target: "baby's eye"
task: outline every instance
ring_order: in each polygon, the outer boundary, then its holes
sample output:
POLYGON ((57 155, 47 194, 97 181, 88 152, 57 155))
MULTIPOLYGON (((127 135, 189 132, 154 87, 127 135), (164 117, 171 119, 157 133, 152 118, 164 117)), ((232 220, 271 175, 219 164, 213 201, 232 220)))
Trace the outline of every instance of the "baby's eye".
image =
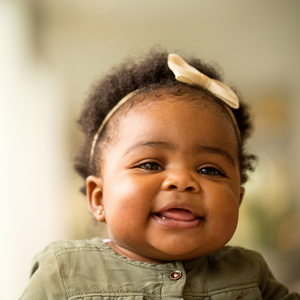
POLYGON ((202 168, 198 170, 198 174, 201 174, 211 176, 225 176, 225 174, 217 169, 212 167, 206 167, 202 168))
POLYGON ((162 169, 162 168, 158 163, 152 162, 147 162, 142 164, 141 164, 136 167, 138 167, 146 170, 157 171, 161 171, 162 169))

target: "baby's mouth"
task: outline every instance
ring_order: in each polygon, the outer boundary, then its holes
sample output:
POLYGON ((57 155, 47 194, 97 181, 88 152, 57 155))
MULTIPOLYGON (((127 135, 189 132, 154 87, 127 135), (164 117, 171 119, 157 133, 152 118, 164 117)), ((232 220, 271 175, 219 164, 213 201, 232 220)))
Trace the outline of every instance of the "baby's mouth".
POLYGON ((175 209, 171 209, 155 214, 162 219, 167 220, 188 221, 192 221, 196 219, 195 215, 191 212, 187 210, 183 209, 177 209, 173 208, 175 209))
POLYGON ((162 225, 171 228, 183 229, 187 229, 197 227, 202 219, 202 218, 195 216, 191 211, 184 209, 173 208, 157 213, 156 212, 153 216, 156 221, 162 225))

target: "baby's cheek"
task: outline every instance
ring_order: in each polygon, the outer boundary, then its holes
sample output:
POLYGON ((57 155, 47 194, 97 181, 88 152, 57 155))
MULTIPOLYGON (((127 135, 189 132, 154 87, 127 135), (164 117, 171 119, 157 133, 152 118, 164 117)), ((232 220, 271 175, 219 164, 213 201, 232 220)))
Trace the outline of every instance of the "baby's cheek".
POLYGON ((206 219, 206 225, 211 226, 213 231, 221 236, 222 234, 227 236, 228 235, 233 235, 236 229, 238 221, 239 205, 233 200, 229 201, 219 201, 215 203, 214 208, 210 206, 209 212, 206 219))

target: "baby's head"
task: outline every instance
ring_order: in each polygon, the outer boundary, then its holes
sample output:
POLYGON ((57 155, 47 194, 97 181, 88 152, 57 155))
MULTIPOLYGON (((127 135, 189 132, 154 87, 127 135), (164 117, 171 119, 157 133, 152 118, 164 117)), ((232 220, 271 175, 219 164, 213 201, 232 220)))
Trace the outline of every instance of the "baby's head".
MULTIPOLYGON (((235 94, 221 84, 221 90, 217 88, 211 89, 210 80, 205 77, 199 86, 186 80, 182 82, 177 80, 168 65, 168 54, 155 50, 140 62, 130 61, 113 70, 108 76, 98 83, 85 105, 79 121, 86 138, 85 142, 76 160, 75 168, 86 181, 86 186, 82 191, 87 194, 90 211, 98 221, 107 223, 108 234, 111 240, 110 246, 122 255, 137 260, 151 262, 161 262, 177 260, 190 260, 214 251, 222 247, 230 240, 236 229, 239 208, 244 192, 242 185, 247 181, 247 171, 252 170, 253 155, 246 154, 244 146, 252 128, 247 107, 241 101, 238 109, 232 109, 223 102, 235 107, 235 94), (112 108, 129 94, 124 103, 103 123, 104 119, 112 108)), ((210 78, 220 80, 218 74, 210 67, 195 59, 190 59, 188 63, 210 78)), ((175 56, 175 67, 182 61, 175 56)), ((169 63, 172 69, 172 59, 169 63)), ((183 72, 186 66, 183 62, 183 72)))

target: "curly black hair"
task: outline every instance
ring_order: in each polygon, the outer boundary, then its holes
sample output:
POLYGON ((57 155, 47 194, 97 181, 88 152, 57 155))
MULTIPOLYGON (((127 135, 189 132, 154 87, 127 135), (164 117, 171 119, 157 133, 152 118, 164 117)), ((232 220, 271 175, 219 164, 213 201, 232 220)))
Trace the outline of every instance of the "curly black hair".
MULTIPOLYGON (((150 50, 148 54, 137 59, 128 59, 122 64, 115 68, 101 80, 95 83, 91 93, 85 103, 78 122, 85 136, 85 140, 76 157, 74 165, 76 171, 85 179, 90 175, 95 175, 99 174, 99 160, 101 156, 101 150, 99 145, 109 141, 111 132, 107 133, 106 126, 99 136, 93 159, 90 162, 90 152, 93 139, 102 122, 110 110, 124 97, 133 91, 139 90, 139 94, 146 95, 154 92, 156 97, 163 97, 164 95, 183 96, 183 95, 194 96, 200 95, 202 98, 211 99, 215 102, 221 101, 208 91, 198 87, 191 86, 176 80, 174 75, 167 65, 168 52, 156 47, 150 50)), ((245 149, 246 140, 250 137, 253 129, 253 124, 248 105, 244 103, 239 92, 233 89, 240 99, 240 107, 237 109, 231 109, 234 115, 241 135, 238 148, 240 165, 241 183, 244 184, 248 179, 248 172, 254 170, 255 155, 247 153, 245 149)), ((196 58, 184 59, 192 66, 209 77, 221 81, 221 73, 211 66, 196 58)), ((132 97, 138 102, 143 101, 144 97, 132 97)), ((85 185, 81 190, 82 194, 86 194, 85 185)), ((135 105, 134 99, 131 101, 131 105, 135 105)))

